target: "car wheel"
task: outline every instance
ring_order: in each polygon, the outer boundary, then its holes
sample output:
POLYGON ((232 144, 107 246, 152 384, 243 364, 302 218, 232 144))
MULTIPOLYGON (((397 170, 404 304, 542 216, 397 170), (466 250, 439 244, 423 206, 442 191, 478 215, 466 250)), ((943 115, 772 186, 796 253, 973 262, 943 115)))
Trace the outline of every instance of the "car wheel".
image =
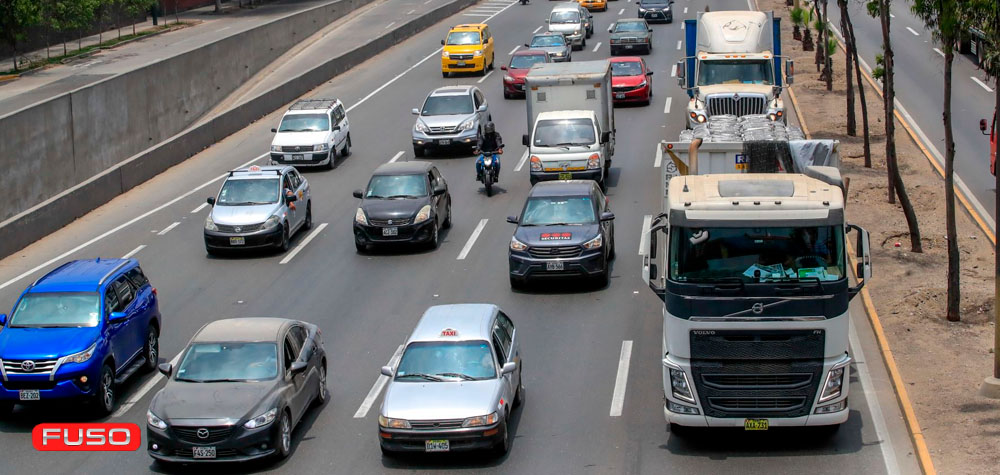
POLYGON ((282 410, 277 435, 277 439, 274 444, 277 449, 275 453, 276 458, 280 460, 286 458, 290 454, 291 448, 291 443, 292 425, 289 413, 285 410, 282 410))
POLYGON ((397 455, 397 453, 385 447, 384 445, 380 444, 380 450, 383 456, 387 458, 395 458, 397 455))
POLYGON ((481 76, 485 76, 488 70, 488 65, 484 64, 483 68, 479 71, 478 70, 478 75, 481 76))
POLYGON ((219 252, 207 246, 206 247, 206 254, 211 257, 219 256, 219 252))
POLYGON ((581 50, 585 48, 586 46, 586 35, 585 35, 581 42, 581 50))
POLYGON ((511 99, 513 98, 512 94, 509 93, 505 90, 503 93, 503 97, 506 99, 511 99))
POLYGON ((303 224, 303 230, 307 230, 313 227, 313 220, 311 212, 311 201, 307 202, 306 215, 305 220, 303 224))
POLYGON ((526 282, 524 279, 516 277, 513 275, 509 275, 510 286, 512 290, 524 290, 526 282))
POLYGON ((5 401, 6 402, 0 402, 0 418, 6 417, 12 413, 14 407, 14 403, 5 401))
POLYGON ((506 419, 501 426, 502 434, 503 434, 502 439, 495 444, 493 448, 493 452, 494 456, 498 457, 502 457, 508 453, 510 448, 510 440, 508 430, 508 425, 506 419))
POLYGON ((155 326, 150 325, 147 331, 143 353, 147 360, 147 362, 143 369, 147 371, 153 371, 157 369, 159 353, 158 350, 158 333, 155 326))
POLYGON ((452 204, 450 199, 449 199, 446 210, 446 217, 443 223, 442 222, 442 227, 446 229, 451 228, 452 224, 452 204))
POLYGON ((319 379, 319 386, 316 397, 314 401, 315 405, 318 406, 324 405, 329 399, 329 393, 327 385, 327 371, 325 366, 321 366, 319 369, 320 374, 319 379))
POLYGON ((432 234, 429 240, 428 244, 428 248, 432 250, 439 248, 439 238, 440 240, 439 232, 439 228, 438 223, 434 222, 432 226, 432 234))
POLYGON ((598 289, 602 289, 607 288, 610 284, 610 264, 606 259, 605 265, 605 269, 595 277, 594 282, 598 289))
POLYGON ((113 411, 115 403, 115 380, 113 371, 110 365, 105 364, 102 368, 99 381, 99 387, 97 388, 96 403, 98 415, 103 416, 109 414, 113 411))
POLYGON ((290 241, 289 228, 287 224, 282 224, 282 236, 280 244, 279 242, 278 249, 282 252, 287 252, 290 248, 290 241))
POLYGON ((611 240, 610 252, 609 250, 608 260, 614 260, 616 257, 615 241, 613 235, 612 236, 611 240))
POLYGON ((346 142, 341 156, 343 157, 347 157, 351 155, 351 148, 352 144, 350 135, 349 132, 346 138, 346 142))
POLYGON ((419 158, 425 155, 425 150, 421 147, 414 146, 413 151, 414 149, 414 154, 416 158, 419 158))
POLYGON ((367 252, 368 248, 367 244, 361 242, 357 240, 355 240, 356 249, 358 253, 363 253, 367 252))

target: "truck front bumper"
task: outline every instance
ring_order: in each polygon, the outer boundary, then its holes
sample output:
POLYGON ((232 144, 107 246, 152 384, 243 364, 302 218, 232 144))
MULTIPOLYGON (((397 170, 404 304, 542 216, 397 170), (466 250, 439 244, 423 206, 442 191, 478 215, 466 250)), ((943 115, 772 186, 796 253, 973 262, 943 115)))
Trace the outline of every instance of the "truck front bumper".
MULTIPOLYGON (((849 407, 847 407, 845 398, 845 408, 838 412, 827 414, 812 414, 807 416, 788 418, 770 418, 762 414, 758 419, 767 419, 770 427, 793 427, 838 425, 847 421, 849 414, 849 407)), ((665 403, 663 411, 666 422, 688 427, 744 427, 745 418, 720 418, 697 415, 680 414, 671 412, 665 403)))
POLYGON ((598 168, 599 169, 591 169, 576 171, 552 172, 541 172, 531 171, 529 176, 532 184, 542 181, 548 181, 566 179, 563 174, 569 174, 571 179, 580 179, 591 180, 600 182, 603 177, 602 169, 598 168))

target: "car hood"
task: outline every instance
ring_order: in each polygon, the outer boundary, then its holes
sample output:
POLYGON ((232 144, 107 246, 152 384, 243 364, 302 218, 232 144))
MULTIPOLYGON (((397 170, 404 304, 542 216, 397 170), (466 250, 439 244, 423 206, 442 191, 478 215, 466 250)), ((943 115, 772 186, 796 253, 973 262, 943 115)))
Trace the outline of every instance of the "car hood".
POLYGON ((513 69, 509 68, 506 74, 515 79, 519 80, 523 80, 531 69, 513 69))
POLYGON ((446 382, 390 382, 382 406, 382 414, 387 417, 411 420, 426 420, 459 419, 489 414, 497 410, 501 381, 497 379, 481 381, 446 382))
POLYGON ((327 143, 330 131, 317 131, 315 132, 284 132, 278 133, 273 137, 272 145, 285 146, 313 145, 327 143))
POLYGON ((421 198, 403 199, 367 199, 362 202, 362 208, 369 219, 376 219, 380 220, 410 218, 414 217, 421 207, 430 203, 430 197, 419 197, 421 198))
POLYGON ((632 87, 637 86, 647 77, 644 75, 639 75, 635 76, 612 76, 612 87, 632 87))
POLYGON ((564 226, 519 226, 515 233, 515 238, 526 245, 536 247, 579 245, 597 236, 599 232, 599 224, 564 226))
POLYGON ((20 328, 7 326, 0 330, 0 358, 17 360, 24 359, 53 359, 83 351, 90 347, 97 339, 100 333, 100 328, 20 328))
POLYGON ((279 205, 276 202, 271 204, 247 206, 215 206, 212 210, 212 219, 216 224, 233 225, 248 225, 264 223, 276 210, 279 205))
POLYGON ((259 412, 265 412, 270 407, 259 407, 264 403, 268 403, 275 398, 279 385, 279 379, 259 382, 239 382, 195 383, 175 380, 171 379, 150 403, 150 411, 160 418, 169 423, 184 425, 213 425, 210 420, 220 425, 234 424, 244 419, 257 416, 259 412))
POLYGON ((570 33, 574 32, 578 30, 582 30, 584 26, 582 22, 575 23, 557 23, 549 24, 548 31, 552 32, 565 33, 570 33))
POLYGON ((721 93, 751 93, 762 94, 769 97, 773 91, 773 86, 756 84, 744 84, 732 83, 730 84, 720 84, 705 86, 699 86, 699 90, 702 97, 705 97, 710 94, 721 93))
POLYGON ((456 127, 470 117, 474 117, 475 113, 471 113, 469 114, 439 115, 429 116, 422 115, 418 118, 430 127, 456 127))

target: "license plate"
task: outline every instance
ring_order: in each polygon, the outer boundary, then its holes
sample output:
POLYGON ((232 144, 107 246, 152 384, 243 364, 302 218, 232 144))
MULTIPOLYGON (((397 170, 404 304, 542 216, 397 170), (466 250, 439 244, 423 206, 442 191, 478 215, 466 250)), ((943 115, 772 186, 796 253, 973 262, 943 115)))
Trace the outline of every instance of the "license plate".
POLYGON ((39 390, 19 390, 19 399, 22 401, 36 401, 40 399, 40 395, 39 390))
POLYGON ((448 440, 425 440, 425 452, 446 452, 450 450, 450 444, 448 440))
POLYGON ((193 447, 193 457, 196 459, 213 459, 217 457, 216 447, 212 446, 206 447, 193 447))
POLYGON ((398 234, 398 228, 396 227, 385 227, 387 228, 382 228, 382 235, 385 236, 397 236, 398 234))
POLYGON ((560 271, 564 270, 564 263, 561 261, 550 261, 546 263, 546 271, 560 271))
POLYGON ((558 174, 558 179, 561 180, 571 180, 572 178, 572 173, 566 172, 562 172, 558 174))
POLYGON ((745 419, 744 424, 744 429, 748 431, 765 431, 769 429, 769 419, 745 419))
POLYGON ((449 145, 451 144, 451 140, 449 139, 440 139, 442 140, 438 140, 438 144, 441 145, 449 145))
POLYGON ((236 246, 240 246, 245 245, 245 238, 243 237, 230 237, 230 245, 236 246))
POLYGON ((293 154, 291 157, 292 160, 302 160, 304 159, 304 155, 302 154, 293 154))
POLYGON ((623 99, 626 97, 625 93, 615 93, 615 98, 618 99, 623 99))
POLYGON ((625 48, 628 49, 632 49, 633 45, 625 45, 625 48))
POLYGON ((462 67, 466 66, 466 62, 462 61, 458 61, 457 64, 458 67, 462 67))
POLYGON ((518 90, 524 90, 524 85, 518 84, 516 86, 515 84, 515 89, 518 90))

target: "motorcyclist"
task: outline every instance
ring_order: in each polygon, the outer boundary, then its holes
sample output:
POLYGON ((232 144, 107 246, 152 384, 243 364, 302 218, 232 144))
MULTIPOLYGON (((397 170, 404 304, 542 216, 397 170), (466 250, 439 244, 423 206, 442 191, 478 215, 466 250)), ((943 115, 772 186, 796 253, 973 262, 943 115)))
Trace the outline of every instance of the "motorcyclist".
POLYGON ((484 132, 477 142, 477 150, 480 155, 476 163, 476 181, 482 181, 482 172, 483 160, 486 154, 493 154, 493 165, 496 171, 495 175, 497 183, 499 181, 500 167, 500 159, 498 153, 501 153, 504 145, 501 135, 495 129, 494 123, 488 122, 484 128, 484 132))

